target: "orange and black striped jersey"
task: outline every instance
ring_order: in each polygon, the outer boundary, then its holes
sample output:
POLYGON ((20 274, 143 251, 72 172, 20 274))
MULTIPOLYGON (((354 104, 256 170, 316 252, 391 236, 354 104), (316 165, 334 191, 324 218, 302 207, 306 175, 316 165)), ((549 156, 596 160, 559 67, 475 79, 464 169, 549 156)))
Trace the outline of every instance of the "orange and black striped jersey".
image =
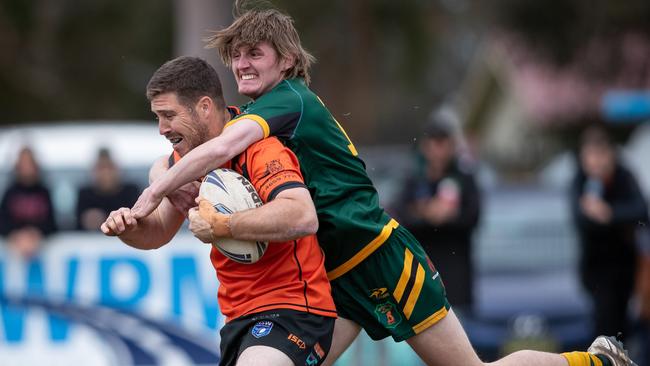
MULTIPOLYGON (((291 241, 269 243, 267 250, 260 260, 253 264, 243 264, 230 260, 213 247, 210 257, 220 283, 218 294, 219 305, 227 321, 249 314, 280 308, 302 311, 329 317, 336 317, 336 312, 324 265, 324 256, 315 234, 291 241)), ((265 203, 271 201, 283 190, 299 187, 305 187, 296 156, 276 138, 268 138, 253 144, 242 153, 223 167, 233 169, 247 178, 254 186, 265 203)))

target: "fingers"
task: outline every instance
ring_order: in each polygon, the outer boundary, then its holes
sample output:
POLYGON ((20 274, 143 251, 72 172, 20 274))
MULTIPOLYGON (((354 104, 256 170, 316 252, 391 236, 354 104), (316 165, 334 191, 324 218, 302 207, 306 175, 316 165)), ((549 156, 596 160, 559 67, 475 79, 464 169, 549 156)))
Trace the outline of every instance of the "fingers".
POLYGON ((199 211, 199 213, 204 220, 210 221, 212 216, 217 212, 212 204, 207 200, 203 198, 198 197, 199 211))
POLYGON ((111 212, 108 217, 105 221, 100 227, 101 230, 105 235, 112 236, 120 235, 130 230, 134 229, 137 225, 137 220, 134 216, 130 208, 122 208, 111 212))
POLYGON ((158 198, 155 197, 151 190, 151 187, 147 187, 142 193, 139 197, 134 205, 131 209, 132 214, 135 219, 139 219, 147 216, 152 213, 155 208, 159 205, 162 200, 162 197, 158 198))
POLYGON ((190 229, 191 229, 193 222, 198 221, 196 220, 200 219, 200 216, 198 212, 198 208, 194 207, 188 210, 188 217, 190 224, 190 229))
POLYGON ((114 233, 108 226, 106 222, 105 222, 101 224, 100 229, 105 235, 110 236, 114 236, 118 235, 114 233))
POLYGON ((196 207, 193 208, 188 211, 188 216, 190 223, 189 228, 195 236, 200 240, 205 243, 210 243, 214 241, 214 237, 212 232, 211 225, 205 220, 201 217, 196 207))

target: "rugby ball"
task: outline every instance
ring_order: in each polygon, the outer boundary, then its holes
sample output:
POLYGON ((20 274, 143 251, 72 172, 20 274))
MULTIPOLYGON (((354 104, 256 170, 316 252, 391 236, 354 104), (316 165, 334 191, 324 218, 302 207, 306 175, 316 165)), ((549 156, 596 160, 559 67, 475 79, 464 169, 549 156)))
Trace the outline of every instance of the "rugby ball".
MULTIPOLYGON (((218 212, 228 214, 261 206, 263 203, 259 195, 252 184, 244 177, 235 171, 228 169, 216 169, 205 176, 200 186, 199 195, 209 201, 218 212)), ((267 249, 268 243, 264 242, 246 241, 229 238, 227 239, 221 239, 216 242, 212 243, 220 252, 230 259, 237 262, 245 264, 249 264, 257 262, 262 256, 267 249)))

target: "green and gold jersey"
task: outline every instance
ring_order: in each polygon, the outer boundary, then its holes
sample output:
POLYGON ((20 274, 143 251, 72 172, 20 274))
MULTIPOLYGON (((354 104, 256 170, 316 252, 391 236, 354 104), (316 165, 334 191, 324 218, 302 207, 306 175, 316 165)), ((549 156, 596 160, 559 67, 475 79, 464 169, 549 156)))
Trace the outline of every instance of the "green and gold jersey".
POLYGON ((277 136, 297 155, 303 175, 314 201, 319 220, 318 240, 326 255, 326 267, 330 280, 341 276, 359 263, 383 244, 398 224, 387 215, 379 205, 378 195, 354 146, 343 129, 320 100, 305 84, 303 79, 297 78, 283 81, 267 93, 242 107, 241 115, 229 122, 227 126, 243 119, 255 120, 263 129, 265 136, 277 136))

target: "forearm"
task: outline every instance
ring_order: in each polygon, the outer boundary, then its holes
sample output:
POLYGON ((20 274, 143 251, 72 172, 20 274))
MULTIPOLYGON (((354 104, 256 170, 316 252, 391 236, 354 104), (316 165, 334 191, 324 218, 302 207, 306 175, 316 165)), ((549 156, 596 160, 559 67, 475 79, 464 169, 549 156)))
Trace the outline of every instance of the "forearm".
POLYGON ((146 250, 159 248, 170 241, 174 234, 169 235, 169 228, 165 228, 161 220, 157 211, 155 211, 147 217, 138 220, 138 224, 137 227, 117 236, 121 241, 130 246, 138 249, 142 249, 146 250))
POLYGON ((230 159, 236 154, 231 150, 224 146, 220 145, 213 146, 214 140, 210 140, 192 150, 186 155, 172 166, 165 174, 161 174, 156 180, 151 183, 150 188, 159 196, 165 196, 184 185, 197 180, 209 172, 217 168, 230 159))
MULTIPOLYGON (((164 199, 156 210, 145 217, 132 222, 128 229, 118 234, 119 239, 129 246, 140 249, 156 249, 168 243, 180 228, 184 220, 184 215, 177 211, 167 199, 164 199)), ((136 219, 131 217, 132 221, 136 219)))
POLYGON ((309 235, 315 234, 318 228, 318 221, 315 215, 309 209, 309 207, 296 207, 302 203, 288 204, 280 204, 274 205, 274 201, 252 210, 243 211, 234 213, 230 219, 230 230, 233 238, 241 240, 280 242, 292 240, 309 235))

